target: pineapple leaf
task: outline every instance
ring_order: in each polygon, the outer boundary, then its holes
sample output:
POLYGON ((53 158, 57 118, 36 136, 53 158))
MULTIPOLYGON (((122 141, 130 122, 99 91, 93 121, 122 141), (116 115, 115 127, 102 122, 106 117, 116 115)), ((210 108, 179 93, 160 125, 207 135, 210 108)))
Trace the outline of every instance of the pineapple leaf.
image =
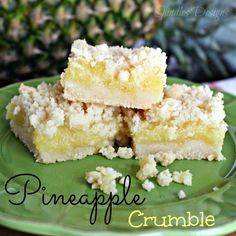
POLYGON ((184 77, 197 82, 209 80, 214 80, 231 76, 236 75, 236 68, 235 64, 236 58, 235 50, 236 46, 236 42, 235 38, 236 32, 236 4, 234 0, 217 0, 207 1, 201 0, 195 3, 195 1, 179 0, 178 1, 166 0, 164 4, 162 21, 159 23, 156 34, 152 41, 153 45, 162 47, 167 52, 167 56, 172 59, 168 61, 168 71, 169 75, 184 77))
POLYGON ((220 71, 223 75, 223 76, 227 77, 228 75, 227 71, 224 65, 224 64, 218 55, 219 54, 217 54, 213 52, 209 52, 208 55, 210 59, 210 60, 213 64, 215 68, 216 69, 220 71))
POLYGON ((186 70, 187 68, 187 62, 185 54, 181 47, 178 45, 172 45, 174 46, 170 46, 170 50, 175 54, 178 61, 183 65, 186 70))
POLYGON ((228 65, 230 66, 231 70, 236 71, 236 59, 235 61, 236 55, 236 49, 232 50, 231 50, 225 53, 224 56, 223 56, 228 65))

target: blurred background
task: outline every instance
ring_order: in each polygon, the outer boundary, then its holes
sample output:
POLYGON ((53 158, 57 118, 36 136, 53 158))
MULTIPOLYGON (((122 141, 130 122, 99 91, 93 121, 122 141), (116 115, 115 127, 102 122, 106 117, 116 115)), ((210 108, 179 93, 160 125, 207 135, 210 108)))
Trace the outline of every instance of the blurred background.
MULTIPOLYGON (((121 45, 129 47, 139 47, 143 45, 162 48, 168 54, 168 75, 178 77, 196 82, 206 82, 226 79, 236 75, 236 0, 201 0, 197 1, 187 0, 105 0, 44 0, 0 0, 0 86, 15 82, 33 78, 60 74, 65 68, 72 41, 78 38, 84 38, 93 45, 105 42, 111 45, 121 45)), ((235 78, 232 83, 236 90, 235 78)))

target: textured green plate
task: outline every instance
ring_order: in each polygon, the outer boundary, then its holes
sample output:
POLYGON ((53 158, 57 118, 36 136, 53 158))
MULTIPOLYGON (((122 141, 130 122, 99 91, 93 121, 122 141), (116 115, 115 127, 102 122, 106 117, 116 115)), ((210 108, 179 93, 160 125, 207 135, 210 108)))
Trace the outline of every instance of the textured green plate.
MULTIPOLYGON (((138 164, 136 160, 129 160, 115 159, 111 161, 97 155, 77 161, 69 161, 62 163, 47 165, 36 163, 32 155, 11 132, 8 123, 5 119, 5 108, 12 96, 17 94, 19 83, 0 89, 0 198, 0 224, 23 231, 54 235, 119 235, 123 234, 148 235, 207 235, 213 235, 231 232, 236 230, 236 189, 235 166, 236 148, 235 150, 236 102, 235 97, 225 93, 225 108, 227 115, 226 120, 230 127, 224 142, 223 153, 227 160, 220 162, 194 161, 177 161, 169 166, 169 170, 184 170, 189 169, 193 174, 193 186, 189 187, 174 183, 169 187, 157 187, 150 193, 143 190, 140 182, 135 178, 135 174, 138 169, 138 164), (86 192, 92 200, 95 193, 85 182, 84 177, 86 171, 94 170, 99 165, 112 167, 124 174, 130 174, 132 179, 129 195, 138 194, 146 198, 145 203, 139 206, 133 205, 122 205, 113 207, 112 222, 108 225, 104 224, 104 214, 107 206, 98 207, 98 216, 96 224, 92 225, 88 222, 92 206, 84 205, 42 205, 41 200, 43 191, 27 196, 26 201, 21 205, 12 205, 9 201, 18 201, 22 198, 22 194, 25 178, 19 178, 11 183, 8 190, 12 192, 21 191, 20 194, 12 195, 7 194, 4 188, 6 181, 14 175, 24 173, 31 173, 36 175, 41 179, 42 185, 46 187, 44 194, 48 197, 54 193, 68 196, 73 193, 79 196, 86 192), (193 214, 197 215, 202 211, 207 215, 214 215, 216 222, 215 227, 169 228, 161 228, 152 226, 135 229, 128 225, 128 216, 134 210, 140 210, 147 216, 165 216, 169 214, 173 216, 184 216, 188 210, 193 214), (186 200, 178 200, 177 193, 182 188, 187 194, 186 200), (220 187, 218 191, 211 191, 214 186, 220 187)), ((24 84, 35 86, 43 80, 54 82, 58 77, 28 81, 24 84)), ((27 187, 27 191, 34 191, 37 183, 31 179, 27 187)), ((169 78, 168 83, 191 83, 185 81, 169 78)), ((123 188, 119 185, 117 190, 121 193, 123 188)), ((134 223, 139 223, 139 219, 135 218, 134 223)), ((160 166, 159 170, 165 169, 160 166)))

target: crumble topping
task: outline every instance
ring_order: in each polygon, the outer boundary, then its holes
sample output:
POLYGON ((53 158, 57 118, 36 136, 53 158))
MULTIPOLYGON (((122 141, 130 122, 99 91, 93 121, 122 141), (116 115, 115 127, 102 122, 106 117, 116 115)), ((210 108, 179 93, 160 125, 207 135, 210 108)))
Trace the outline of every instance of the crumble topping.
POLYGON ((77 40, 72 44, 70 61, 73 60, 76 62, 79 58, 83 59, 89 62, 93 68, 97 63, 101 62, 105 63, 106 72, 113 76, 119 73, 118 76, 119 80, 123 82, 127 82, 129 78, 128 68, 135 67, 141 74, 143 70, 143 66, 150 68, 159 68, 160 72, 164 73, 166 69, 166 54, 159 48, 154 49, 154 48, 145 47, 130 49, 122 47, 117 46, 113 46, 109 47, 107 44, 103 44, 95 46, 91 46, 84 40, 77 40))
POLYGON ((156 187, 154 185, 153 183, 154 182, 152 182, 147 179, 142 183, 142 187, 149 192, 156 187))
POLYGON ((200 120, 208 124, 217 124, 221 123, 225 116, 224 108, 223 103, 223 93, 218 93, 214 96, 212 91, 210 90, 209 86, 191 86, 175 84, 171 86, 166 86, 164 93, 164 99, 156 106, 152 109, 147 111, 146 115, 148 120, 149 119, 152 121, 163 121, 161 122, 170 121, 174 126, 187 121, 196 121, 200 120))
MULTIPOLYGON (((171 86, 167 85, 164 90, 164 96, 163 100, 152 107, 152 109, 148 109, 143 112, 141 118, 139 112, 129 112, 128 116, 131 116, 131 122, 130 128, 132 133, 136 133, 141 127, 141 126, 145 121, 150 122, 156 122, 162 124, 162 127, 165 128, 169 138, 172 140, 174 140, 178 131, 177 127, 189 121, 193 122, 197 122, 202 121, 204 124, 214 126, 221 127, 226 129, 226 124, 223 120, 225 116, 223 100, 223 94, 218 92, 215 96, 208 86, 191 86, 175 84, 171 86)), ((189 131, 184 135, 191 137, 195 134, 189 131)))
POLYGON ((13 111, 13 115, 17 115, 19 112, 20 114, 21 108, 18 104, 17 107, 16 105, 13 111))
POLYGON ((131 127, 131 132, 133 133, 137 132, 141 123, 141 120, 138 114, 137 114, 135 115, 134 115, 132 119, 133 125, 131 127))
POLYGON ((96 167, 96 171, 87 172, 85 178, 88 183, 91 184, 92 189, 99 189, 105 193, 108 194, 113 193, 111 194, 116 194, 117 192, 116 183, 116 179, 121 177, 123 175, 112 168, 110 167, 96 167))
POLYGON ((139 170, 136 174, 136 177, 141 180, 144 180, 150 177, 153 177, 157 175, 158 171, 156 168, 156 162, 153 157, 149 157, 151 156, 147 157, 141 158, 139 160, 139 165, 140 169, 139 170))
POLYGON ((183 199, 186 198, 186 193, 182 190, 181 189, 178 193, 178 195, 179 199, 183 199))
POLYGON ((116 157, 117 155, 117 153, 116 153, 114 148, 110 145, 109 146, 101 148, 99 151, 100 153, 108 159, 112 159, 116 157))
POLYGON ((172 181, 173 181, 172 176, 172 175, 169 171, 169 169, 167 169, 159 173, 159 175, 157 177, 157 181, 159 185, 163 187, 164 186, 169 186, 172 181))
POLYGON ((193 185, 192 184, 192 173, 188 170, 184 171, 174 171, 173 174, 173 181, 179 183, 189 186, 193 185))
POLYGON ((103 136, 108 133, 113 135, 117 132, 118 122, 121 125, 122 118, 120 114, 119 108, 98 104, 94 104, 78 102, 72 102, 68 101, 63 98, 63 89, 59 82, 54 85, 47 84, 43 82, 37 88, 31 87, 21 84, 18 96, 13 97, 6 110, 13 110, 12 114, 15 116, 21 112, 24 112, 29 119, 29 123, 36 129, 49 137, 53 137, 56 132, 58 127, 68 123, 70 128, 93 129, 101 136, 103 136), (115 121, 109 123, 109 121, 115 121), (101 125, 98 125, 99 121, 101 125))
POLYGON ((130 74, 128 71, 122 70, 121 72, 120 70, 118 77, 121 82, 127 82, 129 78, 130 74))

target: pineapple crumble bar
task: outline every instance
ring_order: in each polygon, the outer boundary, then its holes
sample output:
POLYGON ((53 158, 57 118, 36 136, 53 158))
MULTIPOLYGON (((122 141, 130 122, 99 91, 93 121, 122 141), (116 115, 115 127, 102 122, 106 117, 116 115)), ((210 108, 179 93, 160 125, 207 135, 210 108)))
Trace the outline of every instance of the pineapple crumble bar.
POLYGON ((62 161, 78 159, 97 153, 103 147, 113 145, 116 135, 119 131, 122 121, 119 108, 109 106, 78 102, 69 102, 62 97, 63 89, 60 84, 50 85, 43 83, 36 88, 21 85, 19 89, 19 95, 14 97, 8 105, 6 118, 10 120, 10 125, 12 130, 15 134, 34 154, 38 162, 47 163, 53 163, 57 161, 62 161))
POLYGON ((166 82, 166 54, 159 48, 155 49, 146 47, 131 49, 117 46, 109 47, 105 44, 94 46, 88 45, 85 40, 77 40, 72 44, 71 54, 69 58, 68 66, 61 76, 61 83, 64 88, 64 97, 69 100, 74 101, 93 102, 116 106, 120 106, 132 108, 149 108, 154 104, 160 101, 163 96, 163 88, 166 82))
POLYGON ((224 120, 225 115, 223 103, 223 94, 218 92, 215 96, 208 86, 191 87, 184 85, 176 85, 168 86, 164 89, 164 97, 162 101, 156 104, 150 109, 145 110, 123 109, 125 116, 125 120, 128 124, 133 144, 135 155, 141 157, 150 155, 163 165, 166 166, 173 162, 176 159, 206 159, 210 161, 215 160, 220 160, 224 159, 221 153, 224 138, 227 126, 224 120))

